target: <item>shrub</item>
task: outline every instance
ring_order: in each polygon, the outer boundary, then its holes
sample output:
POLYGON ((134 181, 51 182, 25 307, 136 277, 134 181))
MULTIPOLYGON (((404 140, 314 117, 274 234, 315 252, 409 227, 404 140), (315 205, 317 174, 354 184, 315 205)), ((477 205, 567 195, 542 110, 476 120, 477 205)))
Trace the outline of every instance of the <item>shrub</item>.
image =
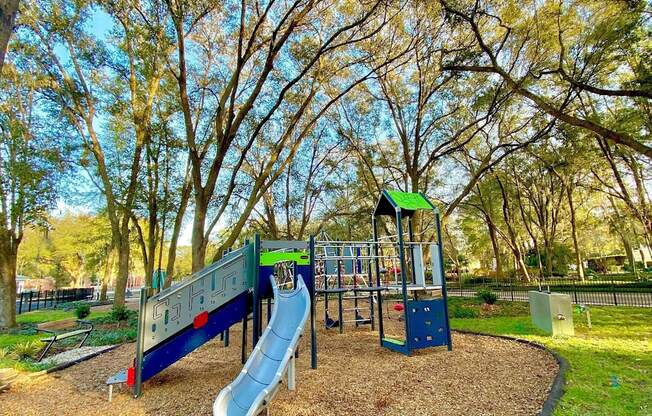
POLYGON ((16 358, 21 359, 26 358, 30 358, 40 351, 42 345, 36 341, 26 341, 28 342, 20 343, 14 345, 12 353, 16 358))
POLYGON ((481 300, 485 303, 489 305, 495 304, 497 300, 497 295, 491 291, 487 289, 482 289, 476 292, 476 297, 481 300))
POLYGON ((110 316, 113 321, 124 321, 128 319, 129 319, 130 314, 128 309, 123 305, 114 305, 111 311, 110 316))
POLYGON ((462 306, 453 308, 452 313, 453 318, 465 319, 470 318, 475 318, 479 316, 478 312, 474 309, 466 307, 460 307, 462 306))
POLYGON ((90 304, 84 302, 80 302, 76 304, 74 311, 75 314, 78 319, 82 319, 90 315, 90 313, 91 309, 90 304))

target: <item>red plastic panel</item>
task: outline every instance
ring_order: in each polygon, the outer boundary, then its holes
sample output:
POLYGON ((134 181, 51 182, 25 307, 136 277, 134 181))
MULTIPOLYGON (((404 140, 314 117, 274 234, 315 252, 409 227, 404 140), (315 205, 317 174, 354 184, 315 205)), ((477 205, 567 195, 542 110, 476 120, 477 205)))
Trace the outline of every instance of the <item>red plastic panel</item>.
POLYGON ((135 385, 135 368, 133 367, 131 367, 127 369, 127 379, 126 384, 131 387, 135 385))
POLYGON ((209 316, 207 311, 203 311, 205 312, 202 312, 196 316, 195 317, 193 321, 193 327, 196 329, 203 327, 208 322, 208 318, 209 316))

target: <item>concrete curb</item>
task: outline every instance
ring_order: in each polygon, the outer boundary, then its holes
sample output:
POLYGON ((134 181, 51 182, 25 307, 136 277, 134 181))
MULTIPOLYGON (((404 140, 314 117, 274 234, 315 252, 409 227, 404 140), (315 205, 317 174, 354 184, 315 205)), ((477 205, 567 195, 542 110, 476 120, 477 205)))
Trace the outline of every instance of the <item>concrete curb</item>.
POLYGON ((558 363, 559 371, 554 379, 547 398, 538 416, 551 416, 564 393, 564 389, 566 380, 566 373, 570 367, 567 360, 554 351, 539 343, 525 339, 501 335, 489 334, 467 330, 453 329, 452 331, 457 333, 498 338, 514 341, 534 347, 545 351, 552 355, 558 363))

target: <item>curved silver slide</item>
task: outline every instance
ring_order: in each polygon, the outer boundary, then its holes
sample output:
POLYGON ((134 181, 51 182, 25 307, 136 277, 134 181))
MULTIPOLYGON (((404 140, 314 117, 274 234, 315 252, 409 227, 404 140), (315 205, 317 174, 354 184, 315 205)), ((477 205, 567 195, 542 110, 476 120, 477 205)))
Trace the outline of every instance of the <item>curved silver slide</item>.
MULTIPOLYGON (((296 349, 302 332, 310 311, 310 296, 302 277, 298 274, 296 289, 289 292, 282 292, 278 289, 273 276, 270 276, 271 283, 275 300, 270 321, 242 370, 235 380, 223 389, 216 398, 213 407, 213 416, 256 415, 267 406, 273 398, 279 387, 283 376, 287 371, 296 349)), ((293 378, 293 374, 288 377, 293 378)))

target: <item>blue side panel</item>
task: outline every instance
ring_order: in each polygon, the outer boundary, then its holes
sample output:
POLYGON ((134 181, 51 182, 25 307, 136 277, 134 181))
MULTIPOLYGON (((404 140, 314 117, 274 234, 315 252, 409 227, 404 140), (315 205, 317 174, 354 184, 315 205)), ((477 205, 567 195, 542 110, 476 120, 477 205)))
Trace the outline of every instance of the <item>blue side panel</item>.
MULTIPOLYGON (((261 299, 267 298, 272 296, 272 290, 269 278, 269 276, 274 274, 274 266, 259 266, 259 274, 260 278, 258 292, 261 299)), ((296 265, 295 267, 296 275, 301 275, 312 296, 313 278, 313 267, 310 265, 296 265)))
POLYGON ((447 325, 445 311, 445 304, 443 299, 433 299, 431 300, 415 300, 407 302, 407 311, 409 314, 408 325, 409 323, 407 338, 409 349, 416 349, 447 345, 447 325))
POLYGON ((186 355, 224 331, 234 324, 239 322, 249 313, 251 304, 249 292, 244 292, 235 298, 209 314, 208 321, 203 327, 196 329, 190 326, 173 337, 145 352, 143 359, 142 381, 147 380, 182 358, 186 355))
POLYGON ((314 286, 313 267, 312 265, 296 265, 296 274, 301 275, 308 290, 312 298, 313 294, 314 296, 313 290, 314 286))
POLYGON ((259 286, 258 291, 260 299, 269 298, 267 297, 272 297, 272 289, 269 278, 270 275, 274 275, 274 266, 259 266, 259 286))

